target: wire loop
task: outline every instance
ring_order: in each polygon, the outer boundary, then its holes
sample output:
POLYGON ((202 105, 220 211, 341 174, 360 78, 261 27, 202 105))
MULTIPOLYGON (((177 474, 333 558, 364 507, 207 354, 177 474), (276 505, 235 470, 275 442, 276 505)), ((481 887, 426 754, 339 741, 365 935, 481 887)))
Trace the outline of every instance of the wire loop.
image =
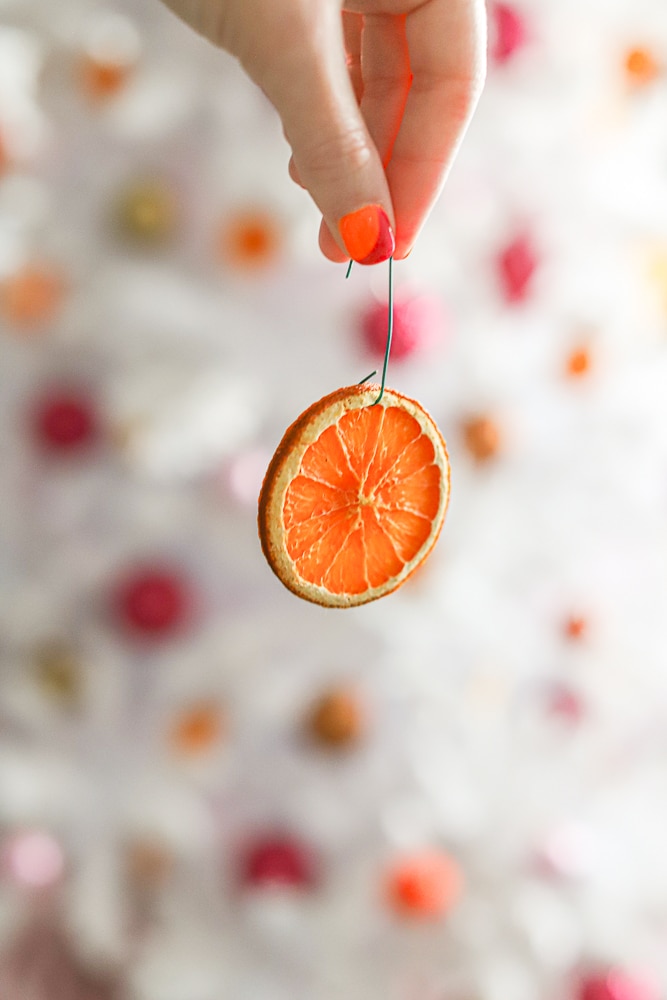
MULTIPOLYGON (((393 297, 393 257, 389 257, 389 268, 388 291, 388 323, 386 344, 382 371, 380 392, 377 398, 372 402, 371 406, 377 405, 383 397, 384 393, 388 364, 391 347, 393 331, 394 312, 393 297)), ((357 383, 360 385, 366 382, 376 374, 378 370, 374 370, 357 383)), ((347 271, 345 278, 349 278, 353 262, 351 259, 347 271)))

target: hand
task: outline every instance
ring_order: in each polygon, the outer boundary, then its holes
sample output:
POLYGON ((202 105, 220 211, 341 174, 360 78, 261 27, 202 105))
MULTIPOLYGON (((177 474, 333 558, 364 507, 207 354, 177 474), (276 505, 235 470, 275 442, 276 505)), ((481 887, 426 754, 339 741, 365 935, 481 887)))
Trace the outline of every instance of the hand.
POLYGON ((471 116, 483 83, 486 51, 484 0, 165 0, 172 9, 202 34, 234 55, 276 107, 292 150, 291 178, 308 190, 323 215, 319 246, 330 260, 341 262, 351 257, 363 263, 376 263, 392 254, 399 259, 407 255, 437 198, 471 116))

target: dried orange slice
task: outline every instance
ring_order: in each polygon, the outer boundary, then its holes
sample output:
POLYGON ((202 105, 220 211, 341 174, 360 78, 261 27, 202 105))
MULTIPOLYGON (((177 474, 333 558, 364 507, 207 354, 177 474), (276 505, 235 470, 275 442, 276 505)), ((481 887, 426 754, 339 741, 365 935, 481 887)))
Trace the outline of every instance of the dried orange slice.
POLYGON ((416 570, 433 548, 440 532, 449 500, 450 468, 445 443, 434 421, 419 403, 389 389, 375 406, 380 386, 363 384, 337 390, 311 406, 287 430, 269 466, 259 497, 259 532, 262 548, 271 568, 287 588, 307 600, 329 607, 348 607, 364 604, 394 591, 416 570))

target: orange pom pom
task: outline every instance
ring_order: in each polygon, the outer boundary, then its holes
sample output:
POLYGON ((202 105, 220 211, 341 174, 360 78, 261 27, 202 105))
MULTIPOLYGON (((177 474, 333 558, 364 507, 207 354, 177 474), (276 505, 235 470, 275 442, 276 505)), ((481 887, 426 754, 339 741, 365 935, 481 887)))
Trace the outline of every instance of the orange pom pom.
POLYGON ((643 47, 634 47, 625 56, 624 66, 628 80, 634 86, 644 86, 654 81, 660 73, 660 67, 651 51, 643 47))
POLYGON ((55 320, 63 298, 64 290, 62 278, 46 266, 28 265, 4 280, 0 286, 0 309, 9 323, 18 328, 29 331, 55 320))
POLYGON ((499 450, 501 441, 498 427, 491 418, 483 416, 468 419, 463 424, 462 428, 464 445, 472 457, 478 462, 482 463, 494 457, 499 450))
POLYGON ((353 692, 345 689, 337 689, 325 693, 313 704, 308 721, 308 729, 316 741, 322 745, 332 748, 345 748, 357 742, 361 734, 363 723, 361 707, 353 692))
POLYGON ((564 632, 566 637, 571 640, 581 640, 585 635, 588 628, 586 619, 581 616, 571 615, 566 620, 564 624, 564 632))
POLYGON ((275 260, 280 250, 281 240, 280 228, 275 218, 267 212, 256 210, 246 210, 233 215, 222 224, 219 230, 217 243, 219 254, 224 261, 240 269, 253 270, 260 269, 269 265, 275 260))
POLYGON ((126 84, 132 69, 131 65, 126 63, 99 60, 87 54, 81 61, 79 69, 81 85, 84 92, 89 99, 96 102, 100 102, 112 97, 122 90, 126 84))
POLYGON ((220 740, 223 729, 223 720, 220 708, 212 703, 207 702, 192 706, 185 710, 177 717, 171 733, 171 740, 173 748, 182 755, 196 755, 207 752, 220 740))
POLYGON ((403 916, 422 918, 439 918, 447 914, 458 900, 462 892, 464 883, 461 871, 457 863, 446 853, 432 850, 401 858, 392 865, 387 875, 386 886, 388 901, 392 909, 403 916))
POLYGON ((582 346, 573 350, 568 357, 566 363, 566 374, 571 377, 576 378, 586 375, 589 371, 591 366, 591 358, 588 350, 582 346))

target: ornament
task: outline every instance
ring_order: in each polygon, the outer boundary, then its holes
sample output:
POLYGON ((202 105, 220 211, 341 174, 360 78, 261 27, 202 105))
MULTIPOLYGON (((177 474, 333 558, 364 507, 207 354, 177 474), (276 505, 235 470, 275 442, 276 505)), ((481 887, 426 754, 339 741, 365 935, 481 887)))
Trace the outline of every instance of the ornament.
POLYGON ((64 857, 60 845, 48 832, 40 830, 27 830, 14 834, 3 844, 0 853, 3 867, 13 882, 26 889, 45 889, 57 883, 61 878, 64 868, 64 857))
POLYGON ((146 638, 168 638, 181 631, 192 611, 192 597, 186 579, 175 570, 161 567, 140 567, 128 573, 116 588, 115 597, 115 606, 118 617, 129 631, 146 638))
POLYGON ((312 706, 307 718, 307 729, 314 740, 322 746, 334 749, 344 749, 358 743, 363 730, 363 714, 358 698, 349 689, 341 688, 326 692, 319 697, 312 706))
POLYGON ((655 56, 650 49, 643 47, 634 47, 625 54, 624 65, 626 77, 630 85, 635 88, 641 88, 655 81, 660 74, 661 69, 655 56))
POLYGON ((583 977, 577 987, 577 1000, 658 1000, 659 992, 649 979, 640 975, 634 974, 619 968, 613 968, 603 972, 590 974, 583 977))
POLYGON ((463 891, 463 875, 457 863, 446 853, 433 850, 405 856, 393 861, 385 875, 386 898, 390 908, 402 917, 438 919, 445 916, 457 902, 463 891))
POLYGON ((53 387, 42 392, 40 397, 33 406, 32 419, 33 437, 43 451, 64 456, 79 453, 86 450, 97 441, 100 435, 98 416, 91 396, 85 390, 66 387, 53 387))
POLYGON ((274 262, 280 253, 282 242, 282 230, 275 217, 267 211, 249 209, 245 209, 232 214, 224 220, 219 229, 217 237, 217 248, 220 258, 229 265, 240 270, 251 271, 261 270, 274 262))
POLYGON ((60 275, 51 266, 34 263, 27 265, 20 270, 5 278, 0 284, 0 311, 9 324, 19 330, 29 333, 36 331, 55 321, 60 310, 64 295, 64 284, 60 275))
POLYGON ((490 460, 498 453, 501 443, 501 436, 497 425, 489 416, 477 416, 465 420, 462 425, 463 442, 466 449, 476 462, 481 464, 490 460))
POLYGON ((591 365, 591 360, 589 351, 584 347, 577 347, 569 355, 566 361, 565 371, 568 376, 577 379, 589 373, 591 365))
POLYGON ((125 852, 125 862, 127 875, 132 884, 139 888, 152 888, 163 884, 168 877, 173 867, 174 859, 168 848, 157 840, 147 839, 136 839, 128 845, 125 852))
POLYGON ((223 717, 219 706, 209 702, 203 702, 185 709, 177 715, 172 726, 170 736, 170 743, 175 751, 184 756, 195 756, 207 752, 220 741, 223 731, 223 717))
POLYGON ((311 848, 298 840, 287 835, 276 834, 255 841, 248 845, 241 860, 240 867, 240 878, 243 885, 249 888, 280 888, 297 890, 312 889, 318 881, 317 861, 311 848))
POLYGON ((135 69, 141 47, 138 34, 134 26, 126 17, 113 13, 105 12, 95 17, 89 29, 82 54, 78 66, 80 84, 85 95, 93 104, 105 103, 123 90, 135 69))
POLYGON ((588 624, 585 618, 579 615, 571 615, 564 621, 563 629, 565 636, 568 640, 578 641, 584 638, 588 628, 588 624))
POLYGON ((548 712, 552 717, 560 719, 569 724, 575 724, 581 721, 585 714, 584 706, 580 697, 568 686, 560 682, 555 682, 549 685, 546 694, 546 707, 548 712))
POLYGON ((287 430, 268 468, 259 500, 259 533, 264 553, 273 571, 289 590, 308 600, 330 607, 349 607, 380 598, 398 588, 431 552, 442 528, 449 498, 449 462, 445 444, 436 425, 420 404, 394 391, 381 391, 379 386, 363 384, 337 390, 311 406, 287 430))
POLYGON ((163 181, 158 179, 133 182, 121 194, 116 207, 116 219, 121 233, 137 245, 147 248, 153 248, 166 244, 174 234, 176 228, 178 213, 177 199, 173 190, 163 181))
POLYGON ((499 253, 497 261, 497 266, 501 287, 505 300, 510 304, 517 304, 527 299, 532 289, 533 280, 538 264, 536 252, 532 242, 526 235, 519 235, 506 245, 499 253))
POLYGON ((54 699, 64 704, 70 705, 77 704, 81 698, 82 688, 81 666, 77 656, 73 650, 64 644, 53 643, 44 645, 37 650, 34 656, 34 667, 36 680, 43 692, 54 699))
POLYGON ((520 48, 525 44, 527 36, 525 23, 523 15, 515 6, 504 3, 496 2, 489 5, 489 18, 490 40, 489 52, 491 60, 497 65, 502 65, 509 61, 520 48))
MULTIPOLYGON (((423 295, 400 299, 395 303, 393 321, 392 358, 396 360, 405 359, 413 355, 426 354, 442 341, 446 324, 441 301, 435 296, 423 295)), ((381 355, 385 348, 388 319, 388 304, 375 303, 367 310, 361 319, 361 331, 366 346, 371 353, 381 355)))
POLYGON ((101 60, 85 55, 82 59, 79 68, 82 88, 87 97, 96 102, 104 101, 117 94, 126 84, 131 73, 131 66, 115 62, 101 60))

